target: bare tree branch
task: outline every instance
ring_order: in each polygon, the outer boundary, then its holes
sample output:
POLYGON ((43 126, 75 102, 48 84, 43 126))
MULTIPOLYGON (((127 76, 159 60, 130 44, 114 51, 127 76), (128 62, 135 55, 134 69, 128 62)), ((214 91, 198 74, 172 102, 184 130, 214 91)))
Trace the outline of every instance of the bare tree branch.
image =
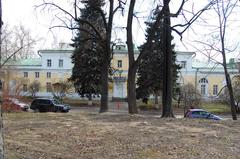
POLYGON ((36 42, 34 41, 30 43, 22 46, 19 48, 8 57, 6 57, 8 58, 4 60, 4 61, 0 66, 1 69, 12 57, 18 53, 20 52, 18 51, 20 51, 24 48, 33 44, 34 43, 36 42))
POLYGON ((178 33, 181 38, 182 36, 182 35, 195 21, 200 17, 202 13, 210 8, 211 8, 211 5, 212 7, 215 3, 216 2, 212 1, 211 2, 207 4, 204 8, 200 10, 195 14, 193 16, 187 23, 183 24, 179 24, 172 26, 172 28, 176 33, 177 33, 178 33), (176 32, 176 29, 173 29, 174 28, 176 28, 177 27, 185 28, 181 31, 178 31, 176 32))

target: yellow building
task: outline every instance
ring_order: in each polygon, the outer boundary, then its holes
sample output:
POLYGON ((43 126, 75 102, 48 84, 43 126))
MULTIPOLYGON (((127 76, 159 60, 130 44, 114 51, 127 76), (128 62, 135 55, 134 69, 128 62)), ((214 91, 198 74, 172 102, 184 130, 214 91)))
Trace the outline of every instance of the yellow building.
MULTIPOLYGON (((37 81, 42 84, 36 96, 52 96, 51 89, 52 84, 62 81, 66 81, 71 76, 73 64, 71 62, 71 56, 74 48, 68 48, 66 49, 60 49, 38 50, 39 58, 31 59, 23 59, 16 61, 10 61, 1 69, 1 81, 5 89, 9 88, 9 93, 13 95, 17 93, 21 95, 29 95, 29 86, 33 81, 37 81)), ((177 52, 177 62, 183 67, 181 68, 178 81, 181 85, 191 83, 197 88, 204 98, 214 97, 218 94, 220 89, 226 84, 222 66, 208 62, 204 62, 194 59, 195 53, 193 52, 177 52)), ((114 49, 113 58, 110 65, 114 68, 113 80, 109 84, 109 98, 127 98, 127 84, 128 62, 128 57, 126 45, 117 45, 114 49)), ((229 69, 231 76, 238 74, 238 70, 233 63, 229 69)), ((78 94, 74 93, 70 96, 74 98, 79 98, 78 94)), ((139 52, 136 48, 135 53, 135 57, 139 56, 139 52)))
MULTIPOLYGON (((222 88, 226 86, 226 83, 224 71, 222 65, 211 62, 202 61, 198 59, 194 59, 196 53, 192 52, 178 52, 177 55, 177 59, 178 63, 183 67, 180 71, 180 77, 178 81, 181 85, 187 84, 190 83, 198 90, 202 97, 203 98, 207 99, 216 98, 222 88)), ((228 70, 231 77, 231 78, 238 74, 239 74, 239 69, 237 68, 237 64, 231 59, 228 64, 228 70)))

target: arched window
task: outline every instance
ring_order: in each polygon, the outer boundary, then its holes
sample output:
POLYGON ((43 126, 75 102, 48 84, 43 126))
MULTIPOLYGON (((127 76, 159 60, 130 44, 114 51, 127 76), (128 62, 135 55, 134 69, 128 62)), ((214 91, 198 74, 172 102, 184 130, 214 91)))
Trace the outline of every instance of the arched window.
POLYGON ((201 95, 207 95, 208 84, 208 80, 205 78, 203 78, 199 80, 200 90, 201 95))
POLYGON ((205 78, 203 78, 199 80, 199 83, 208 83, 208 80, 205 78))

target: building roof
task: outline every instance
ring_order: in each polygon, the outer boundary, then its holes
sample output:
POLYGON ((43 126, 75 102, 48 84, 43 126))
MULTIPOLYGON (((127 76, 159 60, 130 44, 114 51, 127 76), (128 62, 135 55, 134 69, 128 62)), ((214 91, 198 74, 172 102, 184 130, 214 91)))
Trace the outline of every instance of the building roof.
POLYGON ((38 53, 71 53, 75 50, 73 48, 69 48, 67 49, 49 49, 39 50, 38 53))
MULTIPOLYGON (((192 62, 192 67, 193 69, 197 69, 201 72, 212 72, 217 73, 217 72, 221 73, 225 73, 224 72, 223 66, 219 63, 215 63, 211 61, 202 61, 198 59, 193 59, 192 62)), ((237 67, 236 69, 236 64, 234 63, 229 63, 228 62, 227 67, 230 72, 234 72, 237 73, 238 71, 237 67)))
POLYGON ((33 58, 29 59, 24 59, 12 60, 8 61, 5 65, 10 66, 12 65, 17 66, 40 66, 42 65, 41 60, 41 58, 33 58))
POLYGON ((183 51, 176 51, 177 54, 188 55, 195 55, 196 53, 195 52, 183 51))
POLYGON ((219 64, 215 63, 211 61, 202 61, 198 59, 193 59, 192 62, 192 67, 195 68, 214 68, 212 67, 218 68, 216 67, 221 68, 223 67, 219 64))

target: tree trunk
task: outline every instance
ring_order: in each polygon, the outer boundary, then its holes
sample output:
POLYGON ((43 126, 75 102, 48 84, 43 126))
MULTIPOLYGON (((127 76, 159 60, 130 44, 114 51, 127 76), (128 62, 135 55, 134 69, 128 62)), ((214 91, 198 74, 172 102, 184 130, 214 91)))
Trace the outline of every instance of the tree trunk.
MULTIPOLYGON (((4 147, 3 132, 3 121, 2 110, 2 106, 0 103, 0 159, 4 159, 4 147)), ((1 59, 2 61, 1 56, 2 58, 1 54, 2 38, 2 24, 3 26, 2 17, 2 1, 0 0, 0 72, 2 67, 1 59)), ((0 98, 2 98, 1 96, 0 98)))
POLYGON ((128 74, 127 85, 128 101, 128 105, 129 113, 132 114, 137 114, 138 112, 136 101, 136 85, 135 81, 136 77, 136 69, 132 68, 130 69, 129 67, 128 74))
POLYGON ((159 104, 158 101, 158 96, 156 92, 154 95, 155 103, 154 101, 155 105, 159 104))
MULTIPOLYGON (((228 88, 230 99, 231 110, 232 118, 233 120, 237 120, 236 110, 234 98, 233 93, 232 85, 231 81, 230 76, 227 69, 226 55, 225 48, 225 40, 226 30, 227 24, 226 26, 227 20, 227 13, 224 13, 224 10, 223 13, 224 20, 222 22, 222 18, 221 15, 222 15, 219 10, 220 10, 219 6, 219 2, 217 2, 218 11, 219 25, 219 30, 221 45, 221 51, 223 60, 224 74, 225 72, 226 83, 228 88)), ((231 8, 226 8, 229 9, 231 8)))
POLYGON ((134 50, 132 36, 132 24, 134 8, 135 4, 135 0, 131 0, 130 3, 128 14, 127 27, 127 37, 128 55, 129 63, 127 84, 128 102, 129 113, 132 114, 138 113, 137 109, 136 98, 136 84, 135 82, 137 67, 134 57, 134 50))
POLYGON ((102 73, 101 80, 102 84, 101 85, 101 102, 100 109, 99 113, 107 112, 108 110, 108 66, 107 62, 103 64, 101 72, 102 72, 101 75, 102 73))
POLYGON ((230 100, 231 110, 232 118, 233 120, 237 120, 236 109, 235 103, 234 99, 232 86, 230 77, 226 67, 226 65, 224 65, 224 69, 225 73, 226 81, 229 92, 230 100))
POLYGON ((168 2, 170 0, 164 0, 164 8, 166 5, 166 10, 164 14, 163 27, 164 31, 163 32, 163 40, 164 38, 163 44, 164 62, 163 88, 162 103, 163 107, 162 112, 162 117, 174 117, 172 109, 172 56, 171 41, 171 37, 170 18, 170 12, 168 2))

